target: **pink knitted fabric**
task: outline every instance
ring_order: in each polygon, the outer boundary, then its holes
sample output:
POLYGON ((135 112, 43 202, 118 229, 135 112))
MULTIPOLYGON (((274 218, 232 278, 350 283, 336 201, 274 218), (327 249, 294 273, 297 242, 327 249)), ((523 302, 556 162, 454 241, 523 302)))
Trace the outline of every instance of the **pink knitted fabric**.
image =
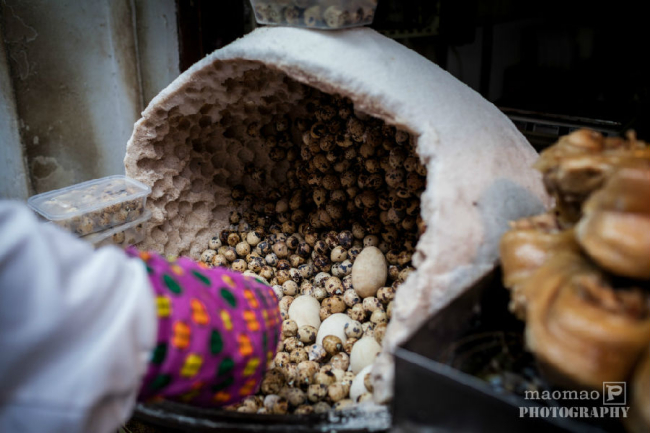
POLYGON ((159 321, 157 343, 138 399, 171 399, 202 406, 219 406, 235 403, 257 391, 268 364, 274 357, 281 330, 281 320, 277 299, 271 288, 257 279, 222 268, 207 268, 187 258, 169 261, 155 253, 138 251, 131 247, 126 253, 141 258, 145 263, 151 283, 156 295, 157 313, 159 321))

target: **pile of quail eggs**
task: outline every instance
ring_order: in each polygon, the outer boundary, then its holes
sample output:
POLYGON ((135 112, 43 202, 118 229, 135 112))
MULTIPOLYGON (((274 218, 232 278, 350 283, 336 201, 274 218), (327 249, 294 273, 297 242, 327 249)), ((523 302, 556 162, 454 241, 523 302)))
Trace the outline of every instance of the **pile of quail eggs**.
MULTIPOLYGON (((199 260, 211 266, 221 266, 262 279, 275 290, 283 319, 282 340, 257 394, 230 408, 241 412, 284 414, 319 413, 346 408, 372 398, 372 381, 369 372, 381 346, 391 315, 395 293, 413 270, 411 260, 419 235, 426 229, 420 217, 420 196, 426 184, 426 171, 415 152, 415 141, 408 133, 356 112, 348 99, 315 91, 300 117, 279 116, 267 125, 248 125, 247 132, 251 137, 263 137, 273 161, 289 161, 286 185, 265 192, 263 201, 240 186, 232 188, 230 226, 211 239, 199 260)), ((263 174, 251 167, 247 174, 263 182, 263 174)))

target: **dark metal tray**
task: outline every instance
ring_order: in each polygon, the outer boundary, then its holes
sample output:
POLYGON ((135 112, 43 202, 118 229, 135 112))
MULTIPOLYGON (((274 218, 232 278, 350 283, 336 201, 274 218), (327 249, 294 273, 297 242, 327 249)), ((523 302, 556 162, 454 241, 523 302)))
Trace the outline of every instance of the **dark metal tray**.
POLYGON ((203 409, 172 402, 163 402, 149 405, 140 404, 135 408, 134 419, 145 424, 157 427, 156 431, 165 432, 213 432, 217 431, 240 432, 283 432, 302 433, 325 432, 335 431, 349 433, 359 433, 382 432, 388 431, 391 424, 389 410, 384 407, 374 407, 372 412, 363 412, 354 410, 342 412, 331 412, 327 414, 293 415, 281 415, 249 414, 217 409, 203 409))
MULTIPOLYGON (((588 422, 583 419, 557 418, 520 418, 520 407, 546 407, 537 401, 523 399, 522 377, 532 378, 541 388, 553 390, 538 372, 533 356, 525 350, 523 342, 524 325, 508 311, 509 293, 502 285, 498 268, 454 301, 428 322, 404 345, 396 351, 395 397, 392 408, 393 431, 473 432, 524 432, 617 433, 625 431, 619 421, 600 420, 588 422), (494 374, 491 381, 485 371, 493 370, 495 364, 506 371, 504 381, 502 376, 494 374)), ((561 402, 568 407, 570 402, 561 402)))

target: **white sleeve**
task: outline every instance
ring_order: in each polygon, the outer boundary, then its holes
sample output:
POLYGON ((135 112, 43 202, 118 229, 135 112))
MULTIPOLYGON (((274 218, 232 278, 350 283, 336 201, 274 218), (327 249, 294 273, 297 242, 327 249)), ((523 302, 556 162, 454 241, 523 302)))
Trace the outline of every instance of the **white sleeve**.
POLYGON ((51 225, 39 223, 32 212, 22 203, 0 201, 0 432, 20 432, 113 433, 128 418, 134 406, 137 393, 156 339, 157 325, 153 294, 144 265, 140 260, 130 258, 121 250, 112 246, 94 251, 92 246, 51 225))

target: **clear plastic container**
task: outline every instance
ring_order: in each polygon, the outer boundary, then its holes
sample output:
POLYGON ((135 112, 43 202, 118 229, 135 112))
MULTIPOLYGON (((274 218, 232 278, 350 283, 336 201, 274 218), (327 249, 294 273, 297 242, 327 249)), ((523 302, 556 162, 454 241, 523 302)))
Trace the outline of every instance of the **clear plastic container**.
POLYGON ((361 26, 371 24, 373 20, 378 0, 251 0, 252 5, 257 23, 267 25, 273 25, 321 29, 337 29, 361 26))
POLYGON ((28 205, 34 210, 47 219, 75 234, 82 236, 104 230, 136 220, 143 215, 147 197, 151 191, 150 187, 123 175, 117 175, 93 180, 57 190, 33 196, 28 199, 28 205))
POLYGON ((106 230, 88 235, 80 238, 92 243, 96 248, 107 245, 116 245, 125 248, 143 241, 145 237, 145 227, 152 215, 150 211, 145 211, 141 217, 131 222, 106 230))

